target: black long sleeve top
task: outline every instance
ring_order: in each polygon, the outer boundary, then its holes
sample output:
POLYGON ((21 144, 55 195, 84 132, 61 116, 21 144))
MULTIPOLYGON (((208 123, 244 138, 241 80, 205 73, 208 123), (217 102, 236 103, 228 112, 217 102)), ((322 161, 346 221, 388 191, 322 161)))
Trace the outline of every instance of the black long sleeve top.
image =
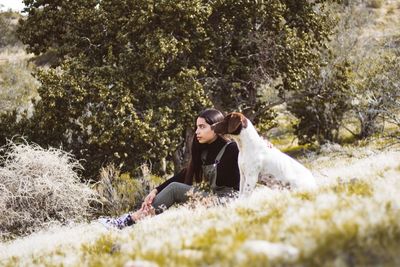
MULTIPOLYGON (((235 190, 239 190, 240 176, 238 165, 238 155, 239 151, 236 143, 232 142, 227 146, 223 155, 220 161, 217 166, 217 171, 216 186, 225 186, 233 188, 235 190)), ((219 136, 213 143, 207 145, 207 155, 205 163, 206 165, 214 163, 217 156, 219 152, 226 143, 226 140, 219 136)), ((185 179, 185 174, 182 170, 181 172, 170 178, 156 188, 158 192, 162 191, 166 186, 173 182, 177 182, 184 183, 185 179)))

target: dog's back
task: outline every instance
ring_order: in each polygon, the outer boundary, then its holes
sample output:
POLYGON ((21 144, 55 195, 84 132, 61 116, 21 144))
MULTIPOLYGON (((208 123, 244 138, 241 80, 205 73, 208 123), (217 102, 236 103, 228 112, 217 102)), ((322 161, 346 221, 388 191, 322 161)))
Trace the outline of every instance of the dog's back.
POLYGON ((285 183, 289 183, 293 188, 302 189, 311 189, 316 187, 315 179, 310 171, 304 166, 296 160, 287 155, 276 148, 265 148, 264 150, 262 162, 263 162, 262 174, 272 174, 275 178, 280 180, 285 183))

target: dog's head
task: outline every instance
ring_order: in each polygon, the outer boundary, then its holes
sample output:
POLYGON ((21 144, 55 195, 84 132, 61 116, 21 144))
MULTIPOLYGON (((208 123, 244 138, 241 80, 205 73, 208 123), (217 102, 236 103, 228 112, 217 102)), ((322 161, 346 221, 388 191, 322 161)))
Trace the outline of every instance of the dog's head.
POLYGON ((247 118, 242 114, 237 112, 233 112, 225 116, 223 121, 213 124, 212 127, 215 133, 220 134, 224 134, 239 135, 242 129, 247 127, 247 118))

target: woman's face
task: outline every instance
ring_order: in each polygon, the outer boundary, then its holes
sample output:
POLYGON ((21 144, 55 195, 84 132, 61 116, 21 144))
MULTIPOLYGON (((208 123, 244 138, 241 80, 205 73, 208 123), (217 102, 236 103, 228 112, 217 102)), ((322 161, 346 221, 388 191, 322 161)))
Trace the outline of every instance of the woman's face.
POLYGON ((198 117, 196 121, 196 132, 195 132, 197 140, 201 143, 203 144, 205 143, 209 144, 216 140, 217 138, 217 136, 213 130, 212 130, 210 125, 206 122, 204 118, 198 117))

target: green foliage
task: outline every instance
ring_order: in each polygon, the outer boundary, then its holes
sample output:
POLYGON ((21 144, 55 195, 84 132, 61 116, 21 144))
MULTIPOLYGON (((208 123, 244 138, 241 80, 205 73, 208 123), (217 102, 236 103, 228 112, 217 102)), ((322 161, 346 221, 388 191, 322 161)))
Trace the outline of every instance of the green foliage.
POLYGON ((16 123, 18 115, 16 111, 12 112, 0 114, 0 129, 2 129, 0 132, 0 136, 1 140, 5 140, 3 142, 8 138, 12 139, 11 138, 15 133, 22 132, 22 127, 20 127, 20 124, 16 123))
POLYGON ((317 141, 320 145, 326 142, 338 142, 339 129, 344 115, 350 107, 351 99, 349 96, 351 87, 351 79, 352 75, 349 65, 345 62, 340 64, 325 67, 321 69, 317 68, 314 73, 310 73, 301 90, 295 92, 288 106, 288 110, 292 112, 299 119, 299 123, 295 127, 295 134, 298 136, 300 144, 309 143, 317 141))
POLYGON ((31 120, 31 139, 40 144, 59 146, 74 153, 78 158, 85 159, 86 176, 94 177, 101 165, 113 162, 124 171, 137 172, 140 164, 146 162, 154 166, 154 172, 163 172, 157 166, 163 159, 168 158, 183 144, 188 125, 192 126, 195 115, 205 107, 213 105, 224 110, 241 110, 263 129, 270 128, 275 115, 271 107, 286 100, 286 95, 301 90, 308 68, 318 66, 318 54, 331 31, 332 23, 321 1, 293 0, 267 1, 235 1, 229 0, 204 2, 199 0, 161 1, 152 2, 127 0, 113 1, 48 1, 44 4, 37 0, 25 0, 27 19, 20 20, 19 35, 29 51, 39 55, 52 51, 59 60, 54 63, 58 68, 40 71, 35 75, 42 84, 39 93, 41 100, 35 104, 35 113, 31 120), (262 97, 266 84, 276 92, 277 100, 262 97))
POLYGON ((189 13, 204 12, 197 6, 191 6, 181 3, 160 3, 151 7, 144 3, 134 3, 102 1, 100 6, 93 8, 92 4, 66 6, 64 2, 53 3, 39 11, 33 6, 27 20, 22 22, 23 37, 34 43, 40 39, 40 47, 30 46, 31 52, 40 53, 48 49, 50 45, 63 55, 67 55, 72 58, 61 63, 60 70, 40 71, 37 76, 42 85, 39 91, 42 100, 35 106, 34 125, 39 125, 33 136, 35 141, 56 146, 62 145, 81 158, 87 159, 90 164, 85 164, 87 173, 93 175, 103 163, 112 162, 118 165, 123 165, 123 170, 135 171, 142 162, 156 163, 175 151, 181 139, 185 124, 191 124, 196 113, 209 103, 197 78, 199 70, 195 67, 183 63, 187 57, 182 54, 192 49, 188 40, 197 30, 191 26, 197 23, 197 16, 186 17, 183 13, 181 18, 175 15, 176 7, 187 8, 189 13), (61 19, 65 23, 87 27, 88 32, 68 32, 59 38, 57 30, 61 19), (90 42, 75 50, 78 36, 85 36, 90 42), (106 28, 113 36, 102 36, 103 30, 96 30, 97 27, 106 28), (181 19, 188 20, 186 29, 181 28, 181 19), (34 27, 44 27, 40 23, 47 23, 43 33, 34 27), (176 36, 169 34, 177 29, 182 30, 176 36), (42 36, 32 36, 37 33, 47 35, 47 40, 42 36), (162 24, 169 18, 175 18, 170 23, 162 24), (63 42, 61 48, 53 37, 63 42), (62 17, 72 13, 78 17, 62 17), (53 10, 56 6, 61 9, 60 13, 53 10), (45 31, 52 31, 55 37, 45 31), (31 23, 40 19, 39 24, 31 23), (126 25, 120 28, 121 22, 126 25), (96 19, 96 27, 92 25, 96 19))
MULTIPOLYGON (((213 7, 213 13, 210 18, 212 22, 208 24, 211 50, 209 63, 206 68, 207 72, 205 87, 211 94, 212 102, 229 110, 240 110, 257 124, 262 125, 276 117, 270 108, 286 100, 286 94, 300 89, 300 81, 306 76, 308 67, 318 64, 315 56, 322 47, 333 25, 322 5, 316 2, 283 0, 281 1, 259 1, 255 2, 241 1, 216 1, 213 7), (265 87, 275 90, 278 97, 268 98, 263 97, 265 87), (317 14, 316 9, 320 10, 317 14)), ((274 125, 267 125, 262 129, 266 129, 274 125)))

